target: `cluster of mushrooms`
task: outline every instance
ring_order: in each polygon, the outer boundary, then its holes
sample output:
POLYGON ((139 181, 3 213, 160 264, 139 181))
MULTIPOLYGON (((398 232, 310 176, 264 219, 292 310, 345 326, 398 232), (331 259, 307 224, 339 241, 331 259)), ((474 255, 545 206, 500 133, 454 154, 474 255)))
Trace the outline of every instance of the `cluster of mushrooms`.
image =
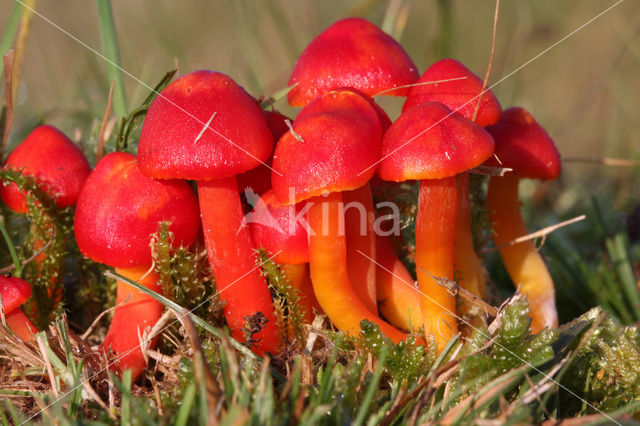
MULTIPOLYGON (((80 150, 60 132, 49 126, 39 126, 10 155, 5 165, 36 177, 62 207, 76 204, 74 228, 78 248, 85 256, 116 269, 118 273, 160 293, 149 242, 160 221, 170 222, 174 246, 188 246, 203 238, 217 291, 224 304, 225 319, 233 337, 244 342, 246 322, 259 317, 261 328, 249 344, 256 354, 277 353, 283 341, 276 323, 270 290, 257 262, 257 248, 266 249, 299 293, 310 323, 316 313, 324 313, 338 330, 358 336, 362 319, 376 323, 386 336, 397 342, 406 339, 411 332, 421 333, 441 348, 459 329, 456 298, 440 281, 450 279, 480 299, 485 298, 485 271, 474 249, 470 220, 469 171, 481 165, 512 169, 506 175, 490 177, 487 201, 494 239, 512 279, 529 299, 533 332, 558 325, 553 283, 542 259, 530 241, 512 245, 507 243, 528 233, 519 211, 518 186, 520 178, 555 179, 560 173, 560 157, 548 134, 525 109, 514 107, 503 112, 497 100, 478 77, 456 60, 446 58, 433 64, 420 77, 414 63, 395 40, 365 19, 351 18, 334 23, 311 42, 296 63, 290 81, 289 104, 302 108, 293 122, 269 107, 265 112, 254 98, 224 73, 200 70, 183 76, 163 89, 149 107, 140 135, 137 157, 120 151, 105 155, 91 171, 80 150), (395 252, 388 234, 374 231, 376 217, 370 183, 376 173, 375 185, 391 185, 395 182, 419 181, 419 198, 415 231, 417 284, 395 252), (373 99, 381 94, 406 97, 401 115, 394 123, 373 99), (261 198, 247 212, 242 197, 248 187, 261 198), (343 207, 354 202, 364 207, 366 215, 343 207), (197 196, 188 182, 197 182, 197 196), (59 160, 49 163, 54 149, 59 160)), ((159 320, 163 305, 121 281, 117 283, 117 308, 102 348, 137 378, 146 365, 139 343, 142 331, 159 320)), ((16 278, 0 278, 5 313, 17 312, 17 319, 7 322, 15 332, 28 340, 35 329, 18 309, 29 293, 27 284, 16 278)), ((9 207, 24 212, 24 196, 12 184, 3 186, 0 194, 9 207)))

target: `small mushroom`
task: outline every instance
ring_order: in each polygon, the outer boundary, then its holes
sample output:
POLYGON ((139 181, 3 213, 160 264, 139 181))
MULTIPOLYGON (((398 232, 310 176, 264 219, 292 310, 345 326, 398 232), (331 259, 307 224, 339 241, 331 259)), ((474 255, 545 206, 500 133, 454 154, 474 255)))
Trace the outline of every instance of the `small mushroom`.
POLYGON ((457 331, 455 297, 436 282, 435 276, 454 280, 454 239, 457 208, 457 175, 481 164, 493 153, 494 145, 493 139, 482 127, 452 112, 441 103, 427 102, 405 110, 384 135, 382 143, 382 159, 376 172, 382 179, 391 181, 420 180, 418 212, 416 223, 416 259, 419 291, 429 296, 421 298, 422 316, 425 334, 434 334, 440 350, 457 331))
MULTIPOLYGON (((486 128, 494 137, 496 145, 495 153, 502 167, 512 168, 513 172, 501 177, 495 176, 490 178, 487 199, 494 240, 498 246, 506 268, 513 281, 527 297, 530 305, 532 324, 532 331, 536 333, 547 327, 555 329, 558 325, 558 317, 555 301, 554 283, 539 252, 535 248, 531 240, 512 245, 506 245, 513 240, 528 233, 521 214, 518 190, 520 179, 524 178, 546 180, 557 179, 561 170, 560 156, 552 140, 543 127, 539 125, 529 112, 522 108, 513 107, 506 110, 498 124, 486 128)), ((497 165, 497 160, 490 158, 489 165, 497 165)))
MULTIPOLYGON (((195 240, 199 227, 199 215, 197 199, 191 188, 184 180, 156 180, 142 174, 135 156, 127 153, 115 152, 103 157, 89 176, 77 202, 74 229, 78 247, 83 255, 93 260, 116 268, 116 272, 154 291, 161 293, 157 274, 152 270, 151 237, 157 231, 159 222, 170 222, 169 229, 174 235, 173 245, 189 246, 195 240)), ((146 365, 140 346, 140 338, 144 329, 153 326, 162 315, 162 304, 152 297, 141 292, 122 281, 117 281, 117 306, 102 349, 114 351, 120 371, 131 369, 134 379, 138 377, 146 365)))
POLYGON ((2 306, 6 323, 9 329, 16 335, 26 342, 30 341, 37 330, 23 312, 20 307, 30 297, 31 291, 31 286, 25 281, 20 278, 0 275, 0 295, 2 298, 2 306))

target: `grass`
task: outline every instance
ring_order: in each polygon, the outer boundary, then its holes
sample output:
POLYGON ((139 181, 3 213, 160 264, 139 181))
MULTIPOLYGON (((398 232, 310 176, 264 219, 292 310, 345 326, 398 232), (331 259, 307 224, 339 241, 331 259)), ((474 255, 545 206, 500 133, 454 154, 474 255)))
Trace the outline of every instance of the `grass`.
MULTIPOLYGON (((40 311, 38 342, 21 343, 0 324, 0 420, 5 425, 32 422, 71 424, 232 424, 411 424, 432 422, 467 424, 490 420, 506 424, 531 423, 575 417, 591 424, 607 424, 611 418, 628 420, 640 416, 640 299, 635 270, 640 262, 640 246, 624 226, 624 213, 637 204, 638 167, 607 169, 568 161, 562 181, 546 186, 523 185, 526 221, 535 229, 587 212, 587 222, 551 234, 542 248, 556 280, 563 327, 530 336, 526 300, 512 294, 514 290, 495 253, 484 258, 492 278, 496 305, 505 302, 497 318, 487 318, 489 326, 464 337, 456 335, 439 356, 410 339, 394 346, 373 324, 363 322, 360 337, 352 339, 328 327, 320 316, 313 327, 305 326, 294 308, 296 297, 276 264, 260 257, 274 293, 282 334, 295 330, 295 337, 276 356, 260 358, 229 336, 220 314, 222 307, 200 253, 202 248, 167 250, 168 230, 160 227, 155 242, 155 261, 165 296, 161 296, 81 258, 72 240, 72 211, 56 209, 34 183, 6 173, 32 195, 28 217, 13 214, 2 206, 5 239, 18 250, 0 252, 1 264, 20 264, 38 249, 32 243, 54 226, 56 239, 47 250, 48 268, 41 269, 28 262, 22 275, 31 283, 54 281, 66 287, 64 311, 52 309, 40 286, 32 303, 40 311), (174 312, 160 331, 157 350, 150 352, 150 367, 138 384, 126 373, 119 379, 96 350, 109 319, 102 319, 85 340, 77 337, 111 302, 116 277, 149 294, 174 312)), ((147 81, 160 80, 155 90, 161 90, 175 74, 158 72, 178 66, 178 74, 197 68, 216 68, 231 73, 257 97, 271 93, 276 106, 293 115, 283 101, 289 67, 312 36, 340 17, 359 14, 381 23, 405 45, 421 70, 439 56, 456 56, 481 75, 487 59, 494 2, 398 1, 393 4, 371 1, 284 4, 273 0, 249 7, 243 4, 201 5, 188 17, 167 2, 118 4, 114 12, 109 1, 96 0, 97 22, 86 18, 91 2, 69 8, 67 17, 38 3, 44 14, 85 40, 101 40, 102 51, 114 64, 104 64, 44 30, 42 22, 35 22, 30 51, 39 53, 26 58, 23 80, 30 93, 28 103, 18 104, 13 144, 41 120, 58 122, 69 133, 76 128, 83 137, 82 147, 92 158, 109 85, 115 80, 113 106, 119 125, 107 141, 108 150, 135 150, 139 126, 154 93, 126 86, 118 65, 147 81), (69 79, 63 64, 72 56, 77 67, 75 79, 69 79), (129 94, 137 108, 128 110, 125 93, 129 94), (116 21, 127 33, 116 34, 116 21)), ((638 36, 629 23, 640 14, 638 8, 626 1, 622 9, 584 32, 495 89, 504 106, 515 103, 529 107, 553 134, 565 155, 640 157, 632 142, 640 136, 633 113, 638 101, 628 94, 637 92, 638 36)), ((492 80, 502 76, 597 13, 604 5, 586 2, 580 7, 543 1, 535 4, 502 4, 492 80)), ((405 187, 402 193, 392 194, 401 206, 406 235, 410 237, 415 213, 416 187, 405 187)), ((4 54, 17 32, 21 9, 15 4, 8 16, 0 44, 4 54)), ((486 245, 489 238, 479 198, 476 212, 479 245, 486 245)), ((383 99, 384 106, 397 113, 399 103, 383 99)))

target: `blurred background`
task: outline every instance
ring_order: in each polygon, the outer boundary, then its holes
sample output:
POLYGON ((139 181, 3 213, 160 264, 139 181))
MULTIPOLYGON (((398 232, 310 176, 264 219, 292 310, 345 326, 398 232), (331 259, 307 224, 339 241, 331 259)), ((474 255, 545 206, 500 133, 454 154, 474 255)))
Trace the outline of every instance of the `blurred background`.
MULTIPOLYGON (((640 1, 625 0, 565 40, 560 41, 617 2, 609 0, 535 0, 501 2, 492 73, 489 82, 504 108, 517 104, 529 109, 555 140, 565 160, 563 175, 557 183, 524 183, 521 188, 531 231, 585 212, 588 220, 554 233, 548 241, 560 248, 556 253, 546 246, 543 250, 556 274, 569 282, 571 273, 556 258, 563 259, 567 253, 578 253, 586 258, 599 254, 605 233, 640 225, 640 218, 631 214, 640 199, 640 168, 633 162, 640 160, 640 1), (603 165, 609 159, 623 159, 624 165, 603 165), (595 209, 609 229, 598 226, 595 209)), ((186 2, 167 0, 112 1, 123 68, 137 79, 124 75, 127 109, 138 107, 150 90, 135 79, 153 87, 168 70, 177 67, 182 74, 205 67, 229 74, 255 96, 269 96, 286 87, 293 63, 311 39, 335 21, 352 15, 367 18, 395 37, 405 48, 422 73, 432 62, 445 57, 455 57, 481 77, 485 74, 490 56, 495 0, 452 1, 446 0, 334 0, 312 1, 286 0, 194 0, 186 2)), ((34 15, 27 45, 10 146, 17 144, 34 125, 45 120, 91 145, 105 110, 110 83, 104 60, 61 30, 66 31, 91 48, 101 52, 97 2, 84 0, 39 0, 35 3, 37 12, 49 20, 34 15)), ((569 307, 565 319, 591 303, 578 301, 579 279, 574 276, 566 289, 559 285, 559 296, 569 307)), ((394 119, 398 115, 402 100, 385 98, 379 101, 394 119)), ((0 7, 0 29, 7 23, 14 2, 5 0, 0 7)), ((283 98, 275 106, 291 116, 296 115, 283 98)))

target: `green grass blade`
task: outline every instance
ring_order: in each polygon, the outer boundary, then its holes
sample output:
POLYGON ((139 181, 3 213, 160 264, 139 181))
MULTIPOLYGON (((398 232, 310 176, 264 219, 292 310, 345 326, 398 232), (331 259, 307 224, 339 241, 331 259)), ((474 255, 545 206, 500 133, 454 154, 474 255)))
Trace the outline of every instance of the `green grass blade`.
POLYGON ((0 220, 0 231, 8 247, 15 268, 13 274, 16 278, 21 278, 23 266, 17 255, 14 244, 10 237, 4 224, 4 220, 0 220))
POLYGON ((175 425, 178 426, 184 426, 188 425, 189 419, 189 415, 196 396, 196 387, 194 383, 189 384, 184 393, 184 396, 181 405, 180 409, 177 415, 175 425))
MULTIPOLYGON (((14 5, 0 40, 0 55, 5 55, 9 50, 12 45, 18 29, 20 21, 22 9, 22 4, 15 0, 14 5)), ((0 60, 0 75, 2 75, 4 66, 4 62, 0 60)))
POLYGON ((628 240, 625 234, 621 233, 617 233, 613 238, 607 239, 606 244, 607 248, 623 291, 631 308, 632 313, 635 317, 636 321, 640 321, 640 294, 637 287, 634 270, 630 257, 630 249, 628 240))
POLYGON ((121 70, 121 63, 120 54, 112 9, 110 0, 97 0, 101 43, 104 56, 108 59, 107 72, 109 79, 109 86, 111 81, 115 80, 113 99, 113 105, 115 113, 119 117, 123 117, 127 115, 127 109, 123 77, 121 70))
POLYGON ((378 390, 379 384, 389 350, 386 346, 382 351, 378 360, 378 363, 373 378, 369 384, 353 425, 356 426, 362 425, 364 422, 376 391, 378 390))

